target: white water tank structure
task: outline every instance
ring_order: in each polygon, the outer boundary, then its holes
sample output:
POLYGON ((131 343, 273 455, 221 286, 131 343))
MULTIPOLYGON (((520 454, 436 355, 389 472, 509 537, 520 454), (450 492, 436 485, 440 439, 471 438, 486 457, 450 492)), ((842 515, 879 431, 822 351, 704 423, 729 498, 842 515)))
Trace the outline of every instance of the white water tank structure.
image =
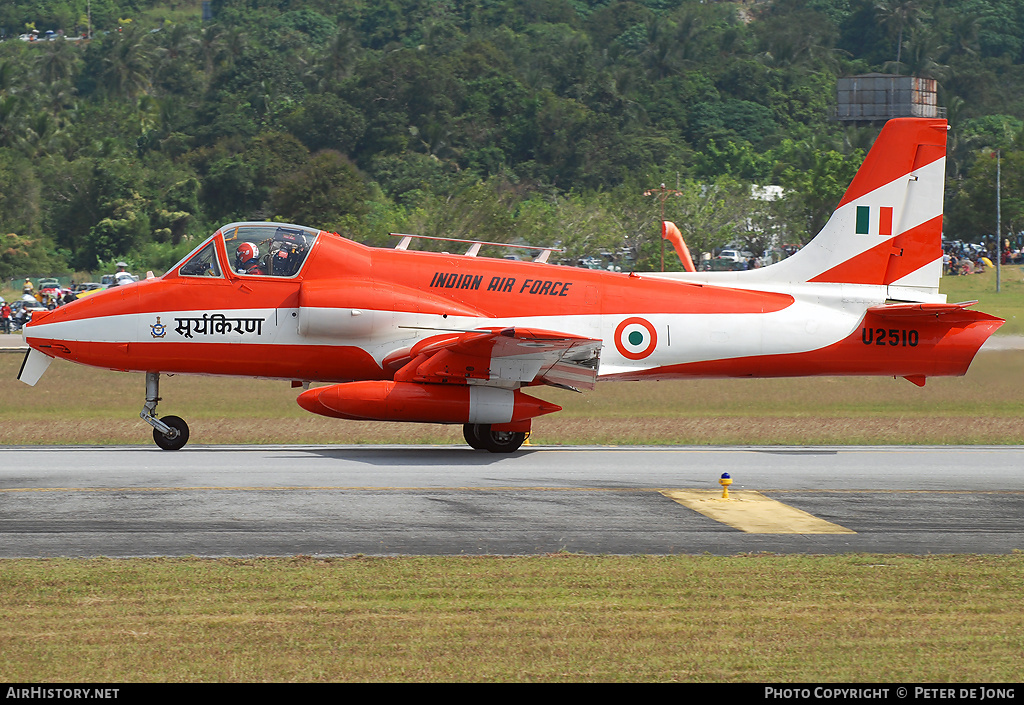
POLYGON ((944 118, 946 111, 937 104, 937 83, 935 79, 874 73, 837 79, 837 104, 835 118, 842 121, 868 122, 883 121, 898 117, 917 117, 944 118))

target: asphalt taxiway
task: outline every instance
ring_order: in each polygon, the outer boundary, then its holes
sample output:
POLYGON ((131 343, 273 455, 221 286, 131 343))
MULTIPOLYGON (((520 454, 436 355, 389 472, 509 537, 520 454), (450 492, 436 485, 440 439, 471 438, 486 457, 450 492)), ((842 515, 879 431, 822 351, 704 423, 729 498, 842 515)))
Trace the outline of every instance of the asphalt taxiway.
POLYGON ((0 475, 0 557, 374 555, 541 554, 562 551, 599 554, 876 553, 1006 553, 1024 549, 1024 447, 528 447, 508 457, 456 446, 190 446, 176 453, 150 447, 4 447, 0 475), (721 474, 731 474, 730 499, 722 500, 721 474))

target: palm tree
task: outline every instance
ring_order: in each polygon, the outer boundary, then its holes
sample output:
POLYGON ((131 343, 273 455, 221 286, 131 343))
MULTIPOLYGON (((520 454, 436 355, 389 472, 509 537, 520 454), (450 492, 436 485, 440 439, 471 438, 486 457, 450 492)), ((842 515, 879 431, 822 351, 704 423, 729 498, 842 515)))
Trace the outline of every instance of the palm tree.
POLYGON ((0 147, 20 148, 23 142, 22 127, 24 102, 20 96, 0 93, 0 147))
POLYGON ((159 36, 160 46, 159 51, 172 61, 182 56, 186 56, 199 44, 199 40, 195 35, 193 27, 185 23, 177 23, 169 27, 165 26, 159 36))
POLYGON ((875 5, 876 15, 879 19, 882 26, 887 30, 890 35, 895 32, 897 36, 897 53, 895 65, 898 76, 901 63, 903 39, 904 34, 908 29, 921 23, 922 19, 928 19, 928 15, 916 0, 876 0, 875 5))
POLYGON ((146 35, 135 26, 130 26, 127 31, 110 35, 103 48, 105 54, 101 60, 101 81, 109 92, 133 100, 138 94, 147 92, 150 86, 149 73, 151 58, 150 52, 145 42, 146 35))
POLYGON ((43 83, 50 84, 70 79, 74 76, 79 60, 78 51, 62 38, 56 41, 48 42, 46 47, 42 53, 36 57, 36 68, 43 83))
POLYGON ((67 112, 75 110, 75 103, 74 98, 76 91, 71 82, 67 80, 46 84, 37 89, 35 100, 38 106, 62 123, 67 123, 67 112))
POLYGON ((958 180, 962 180, 966 174, 968 165, 973 159, 982 139, 977 135, 965 135, 963 128, 967 104, 963 99, 953 94, 943 101, 947 106, 947 114, 949 129, 947 140, 947 173, 949 177, 958 180))
MULTIPOLYGON (((945 52, 946 46, 942 44, 940 36, 931 27, 917 26, 910 29, 906 43, 907 53, 907 68, 910 75, 920 77, 941 79, 949 67, 938 62, 937 58, 945 52)), ((899 71, 899 62, 897 62, 897 74, 899 71)))
POLYGON ((23 87, 24 83, 20 81, 17 75, 18 68, 13 59, 8 59, 0 62, 0 97, 8 96, 18 92, 19 88, 23 87))
POLYGON ((24 138, 20 146, 23 153, 27 156, 34 159, 62 149, 67 145, 63 144, 67 135, 57 120, 44 110, 39 110, 28 117, 24 125, 24 138))
POLYGON ((349 76, 353 69, 360 50, 359 40, 349 26, 341 26, 336 34, 327 45, 318 62, 317 67, 325 83, 340 82, 349 76))
POLYGON ((208 84, 212 82, 214 73, 223 51, 224 32, 219 25, 214 24, 202 28, 198 41, 200 53, 203 59, 205 73, 208 84))
POLYGON ((979 50, 978 37, 979 39, 980 15, 973 13, 962 14, 956 13, 949 17, 949 32, 950 42, 947 48, 950 55, 977 55, 979 50))
POLYGON ((667 21, 658 17, 653 17, 646 24, 646 34, 647 44, 640 54, 640 58, 647 68, 652 80, 659 80, 675 73, 681 68, 681 58, 682 48, 676 37, 676 28, 667 21))

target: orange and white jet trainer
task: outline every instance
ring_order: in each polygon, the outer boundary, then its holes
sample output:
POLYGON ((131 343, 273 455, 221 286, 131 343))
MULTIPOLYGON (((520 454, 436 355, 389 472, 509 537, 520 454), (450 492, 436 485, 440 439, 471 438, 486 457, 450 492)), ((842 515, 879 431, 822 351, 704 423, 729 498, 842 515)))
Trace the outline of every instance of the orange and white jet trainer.
MULTIPOLYGON (((315 228, 267 222, 235 223, 222 227, 163 276, 113 288, 38 316, 24 330, 29 349, 18 378, 34 385, 55 356, 90 366, 146 373, 146 400, 141 413, 161 449, 180 449, 189 439, 188 425, 177 416, 156 416, 160 374, 228 375, 291 380, 304 410, 344 419, 461 424, 472 448, 509 453, 519 448, 536 417, 562 408, 524 393, 521 388, 540 384, 586 391, 602 380, 849 375, 901 376, 921 386, 930 375, 964 375, 980 346, 1004 321, 939 295, 946 126, 945 120, 909 118, 888 121, 825 228, 805 248, 775 265, 738 272, 614 273, 548 264, 548 249, 533 263, 478 257, 479 241, 463 255, 408 250, 408 236, 395 249, 371 248, 315 228)), ((676 249, 693 270, 679 238, 676 249)), ((675 227, 665 222, 662 236, 670 237, 675 227)))

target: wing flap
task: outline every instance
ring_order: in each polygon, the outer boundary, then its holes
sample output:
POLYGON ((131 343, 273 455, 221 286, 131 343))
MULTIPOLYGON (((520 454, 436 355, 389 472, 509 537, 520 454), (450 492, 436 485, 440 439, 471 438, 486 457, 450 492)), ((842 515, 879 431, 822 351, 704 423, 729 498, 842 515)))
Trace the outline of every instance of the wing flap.
POLYGON ((601 341, 571 334, 535 329, 510 327, 501 329, 483 329, 437 336, 421 341, 411 348, 386 359, 387 364, 405 363, 395 372, 395 380, 435 383, 481 384, 511 388, 532 384, 544 384, 575 389, 594 389, 599 365, 601 341))

